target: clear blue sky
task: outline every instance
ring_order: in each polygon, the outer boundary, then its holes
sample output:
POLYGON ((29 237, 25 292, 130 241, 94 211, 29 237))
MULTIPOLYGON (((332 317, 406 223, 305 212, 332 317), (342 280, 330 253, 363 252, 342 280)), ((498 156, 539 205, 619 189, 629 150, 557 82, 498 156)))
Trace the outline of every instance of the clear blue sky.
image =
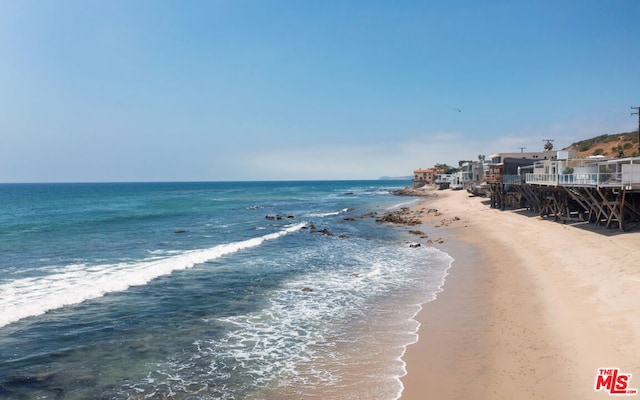
POLYGON ((552 138, 557 149, 591 136, 637 130, 637 118, 630 115, 630 106, 640 106, 640 0, 388 1, 301 0, 289 1, 31 0, 0 0, 0 182, 346 179, 375 179, 383 175, 411 175, 414 169, 440 163, 455 165, 460 160, 500 151, 541 151, 544 139, 552 138))

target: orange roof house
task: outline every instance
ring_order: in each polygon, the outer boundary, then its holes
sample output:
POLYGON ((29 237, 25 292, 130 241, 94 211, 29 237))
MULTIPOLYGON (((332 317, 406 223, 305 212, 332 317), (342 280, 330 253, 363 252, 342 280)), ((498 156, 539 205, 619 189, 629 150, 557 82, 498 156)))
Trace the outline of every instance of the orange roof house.
POLYGON ((420 169, 414 170, 413 182, 418 183, 432 184, 436 179, 439 172, 438 168, 428 168, 426 169, 420 169))

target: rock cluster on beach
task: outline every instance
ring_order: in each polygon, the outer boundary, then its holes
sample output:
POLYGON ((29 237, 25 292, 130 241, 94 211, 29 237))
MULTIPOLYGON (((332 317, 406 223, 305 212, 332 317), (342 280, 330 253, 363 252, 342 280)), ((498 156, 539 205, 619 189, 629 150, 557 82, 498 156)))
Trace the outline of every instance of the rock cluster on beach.
POLYGON ((419 213, 412 211, 409 207, 404 207, 397 211, 391 211, 387 212, 381 216, 376 218, 376 222, 385 222, 392 223, 409 225, 411 226, 421 224, 422 220, 419 213))
POLYGON ((437 209, 430 208, 428 209, 420 208, 422 209, 412 209, 408 207, 404 207, 395 211, 389 211, 381 216, 376 218, 376 222, 386 222, 390 223, 403 224, 411 226, 422 224, 425 216, 437 216, 441 215, 437 209))
MULTIPOLYGON (((375 217, 377 222, 384 223, 391 223, 412 226, 427 224, 431 225, 435 228, 444 228, 458 226, 463 220, 457 216, 444 216, 438 209, 421 206, 416 207, 404 207, 398 210, 385 212, 382 216, 375 213, 371 216, 375 217)), ((401 196, 410 196, 431 197, 436 198, 440 196, 433 187, 425 185, 413 185, 393 192, 393 194, 401 196)), ((412 229, 408 232, 421 238, 426 240, 426 244, 441 243, 445 242, 442 237, 430 238, 424 231, 416 229, 412 229)), ((419 247, 420 243, 409 243, 410 247, 419 247)))
POLYGON ((391 192, 392 194, 400 196, 409 196, 432 197, 438 197, 437 189, 429 185, 417 184, 413 184, 415 185, 408 186, 391 192))

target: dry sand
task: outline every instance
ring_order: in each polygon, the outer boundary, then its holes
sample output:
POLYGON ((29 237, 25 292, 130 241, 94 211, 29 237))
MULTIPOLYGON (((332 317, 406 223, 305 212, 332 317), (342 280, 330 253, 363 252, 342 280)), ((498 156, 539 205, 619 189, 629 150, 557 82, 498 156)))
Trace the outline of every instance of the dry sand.
MULTIPOLYGON (((455 259, 442 292, 435 301, 426 304, 417 317, 420 322, 419 341, 408 348, 404 358, 407 364, 407 374, 402 380, 405 387, 401 400, 444 399, 597 399, 612 398, 607 392, 593 390, 598 368, 620 368, 622 373, 632 374, 629 387, 640 389, 640 232, 624 233, 588 224, 566 225, 541 219, 532 213, 521 211, 501 211, 489 208, 486 198, 470 197, 465 191, 444 190, 413 209, 423 213, 424 230, 431 232, 431 238, 444 237, 444 243, 434 245, 443 249, 455 259), (426 209, 437 209, 438 213, 426 213, 426 209)), ((638 394, 622 398, 640 398, 638 394)))

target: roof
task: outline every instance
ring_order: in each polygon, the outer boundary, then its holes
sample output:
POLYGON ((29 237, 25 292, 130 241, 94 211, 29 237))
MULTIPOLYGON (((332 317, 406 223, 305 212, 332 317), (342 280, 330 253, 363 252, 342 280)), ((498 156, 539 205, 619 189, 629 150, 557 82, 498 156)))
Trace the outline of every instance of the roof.
POLYGON ((435 168, 429 168, 427 169, 420 169, 414 170, 414 173, 423 173, 431 172, 435 172, 439 171, 435 168))
POLYGON ((625 163, 630 162, 628 163, 633 163, 633 161, 640 161, 640 157, 626 157, 628 158, 610 159, 605 162, 610 163, 625 163))

